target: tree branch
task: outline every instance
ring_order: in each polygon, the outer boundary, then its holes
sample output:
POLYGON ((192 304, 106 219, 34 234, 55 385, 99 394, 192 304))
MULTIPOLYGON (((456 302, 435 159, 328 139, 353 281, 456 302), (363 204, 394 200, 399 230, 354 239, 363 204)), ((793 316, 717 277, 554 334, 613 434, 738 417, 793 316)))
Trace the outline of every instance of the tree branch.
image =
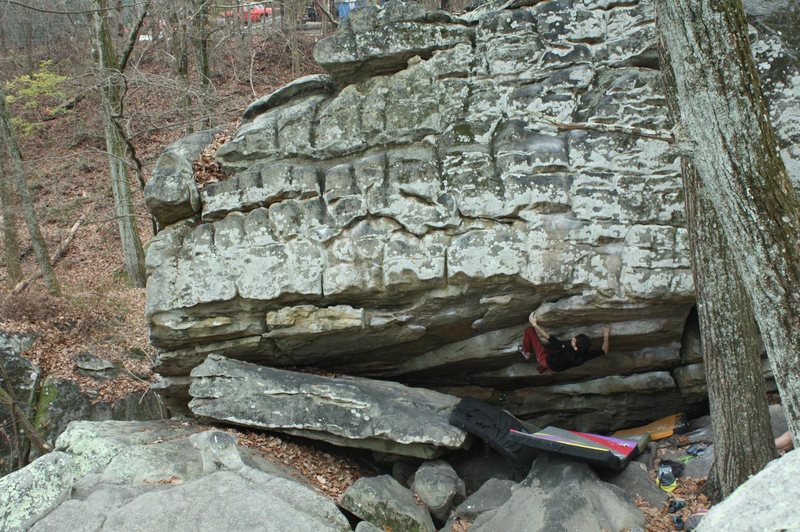
POLYGON ((336 21, 332 15, 324 6, 319 0, 316 0, 316 4, 325 15, 331 22, 335 27, 338 26, 338 21, 336 21))
MULTIPOLYGON (((29 10, 43 13, 65 15, 77 15, 88 14, 116 9, 116 7, 109 7, 101 9, 90 9, 78 11, 64 11, 44 9, 32 6, 13 0, 0 0, 4 3, 21 7, 29 10)), ((133 4, 124 7, 135 7, 141 4, 133 4)), ((147 4, 151 0, 147 0, 142 4, 147 4)))
MULTIPOLYGON (((67 248, 73 239, 78 230, 85 222, 86 215, 84 214, 72 227, 68 235, 64 240, 58 249, 50 258, 51 267, 63 258, 67 248)), ((37 273, 25 280, 18 283, 11 291, 12 295, 16 295, 26 289, 29 285, 42 276, 41 271, 37 271, 37 273)))
POLYGON ((150 0, 145 0, 139 13, 136 22, 129 33, 127 42, 122 54, 118 62, 118 69, 121 74, 125 69, 131 54, 136 43, 150 4, 150 0))
MULTIPOLYGON (((16 420, 19 420, 28 435, 31 442, 41 451, 46 453, 53 449, 42 439, 25 413, 19 407, 16 400, 9 380, 6 373, 4 365, 0 359, 0 373, 2 373, 4 383, 8 386, 8 391, 0 385, 0 401, 6 405, 11 415, 13 425, 16 426, 16 420)), ((18 434, 15 433, 13 437, 18 438, 18 434)))

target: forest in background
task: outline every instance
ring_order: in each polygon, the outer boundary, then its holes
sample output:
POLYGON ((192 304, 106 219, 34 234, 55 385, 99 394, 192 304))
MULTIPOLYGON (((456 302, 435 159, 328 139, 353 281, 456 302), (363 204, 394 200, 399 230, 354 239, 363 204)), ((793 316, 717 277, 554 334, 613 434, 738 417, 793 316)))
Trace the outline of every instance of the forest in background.
MULTIPOLYGON (((148 385, 152 355, 144 315, 144 289, 132 287, 125 267, 111 182, 103 118, 103 85, 108 75, 93 56, 93 13, 104 8, 115 50, 120 53, 135 30, 137 35, 121 79, 122 99, 117 122, 127 138, 124 158, 131 194, 132 217, 145 249, 154 232, 153 222, 144 206, 142 189, 162 149, 171 142, 191 132, 221 125, 232 130, 247 104, 298 77, 322 71, 312 61, 313 44, 335 27, 308 11, 305 1, 291 4, 185 0, 175 1, 27 0, 23 2, 0 1, 0 78, 38 222, 52 260, 60 291, 52 294, 38 274, 32 243, 21 216, 11 220, 4 216, 3 266, 0 270, 0 331, 13 332, 32 331, 40 336, 28 356, 46 373, 76 380, 87 388, 98 389, 97 381, 76 374, 74 356, 86 352, 125 365, 126 376, 97 390, 99 399, 112 399, 148 385), (11 276, 7 257, 9 230, 16 236, 21 275, 11 276), (134 26, 143 6, 148 8, 139 28, 134 26), (271 13, 255 18, 258 8, 270 8, 271 13), (18 285, 36 279, 20 290, 18 285)), ((13 171, 3 146, 2 178, 13 187, 13 171)), ((21 212, 18 196, 4 199, 14 212, 21 212)))

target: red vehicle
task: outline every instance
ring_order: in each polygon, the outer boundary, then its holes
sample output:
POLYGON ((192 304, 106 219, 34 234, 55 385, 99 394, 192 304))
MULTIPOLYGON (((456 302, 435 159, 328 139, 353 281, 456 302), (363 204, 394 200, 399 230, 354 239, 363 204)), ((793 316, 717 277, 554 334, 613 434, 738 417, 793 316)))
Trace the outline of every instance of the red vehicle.
POLYGON ((262 17, 269 17, 272 13, 272 7, 256 6, 242 6, 238 12, 230 11, 226 11, 222 13, 222 16, 226 18, 236 17, 247 22, 256 23, 261 21, 262 17))

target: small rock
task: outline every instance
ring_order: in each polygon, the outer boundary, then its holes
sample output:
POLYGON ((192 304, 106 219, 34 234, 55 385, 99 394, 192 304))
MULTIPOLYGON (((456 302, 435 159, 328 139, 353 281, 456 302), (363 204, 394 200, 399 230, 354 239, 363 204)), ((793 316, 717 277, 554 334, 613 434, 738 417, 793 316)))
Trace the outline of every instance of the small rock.
POLYGON ((471 495, 456 508, 454 515, 457 518, 462 518, 468 520, 473 520, 483 513, 497 508, 506 502, 512 496, 512 488, 517 484, 511 480, 489 479, 480 489, 471 495))
POLYGON ((368 521, 375 525, 393 530, 408 532, 434 532, 435 528, 430 515, 425 507, 417 505, 410 490, 402 486, 389 475, 383 475, 376 477, 362 477, 349 487, 341 498, 340 505, 360 518, 368 521))
POLYGON ((441 460, 436 460, 423 463, 417 471, 411 489, 426 505, 430 510, 433 517, 441 523, 445 521, 455 501, 462 500, 465 496, 465 486, 451 465, 441 460))
POLYGON ((82 352, 75 357, 75 362, 77 367, 88 371, 102 371, 115 368, 113 363, 107 360, 98 357, 87 352, 82 352))

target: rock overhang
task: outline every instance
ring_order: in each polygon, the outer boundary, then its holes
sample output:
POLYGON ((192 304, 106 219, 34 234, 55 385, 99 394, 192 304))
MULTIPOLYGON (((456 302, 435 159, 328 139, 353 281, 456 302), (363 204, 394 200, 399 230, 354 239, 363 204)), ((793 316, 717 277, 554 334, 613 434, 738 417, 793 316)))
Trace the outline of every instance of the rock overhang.
MULTIPOLYGON (((575 380, 672 368, 683 363, 679 345, 693 296, 678 160, 667 142, 637 134, 641 129, 667 136, 671 125, 651 56, 656 41, 649 1, 615 4, 553 1, 489 11, 466 20, 421 11, 418 6, 389 3, 385 9, 364 9, 316 48, 315 56, 331 75, 301 80, 249 106, 245 123, 216 154, 231 179, 200 189, 190 217, 163 228, 149 248, 148 312, 153 343, 164 351, 160 357, 162 375, 182 376, 212 352, 274 366, 321 366, 385 378, 440 381, 450 373, 456 385, 518 387, 536 378, 516 361, 515 346, 529 310, 538 308, 543 323, 568 336, 583 328, 599 339, 601 323, 614 323, 612 363, 564 375, 575 380), (405 35, 422 26, 424 37, 405 35)), ((772 82, 773 112, 783 116, 798 106, 789 81, 772 82)), ((772 45, 760 47, 769 66, 778 61, 772 45)), ((793 137, 785 119, 778 124, 778 136, 793 137)))

